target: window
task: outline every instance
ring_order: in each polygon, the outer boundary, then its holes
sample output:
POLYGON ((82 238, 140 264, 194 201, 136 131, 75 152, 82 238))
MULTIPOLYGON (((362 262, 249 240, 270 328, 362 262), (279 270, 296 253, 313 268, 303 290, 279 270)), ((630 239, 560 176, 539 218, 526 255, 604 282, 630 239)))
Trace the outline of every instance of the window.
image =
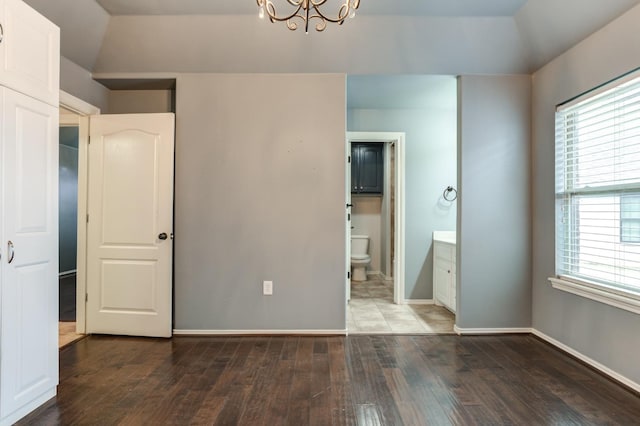
POLYGON ((621 197, 620 214, 620 218, 621 228, 620 232, 621 238, 621 242, 626 243, 633 243, 640 244, 640 194, 626 194, 621 197))
POLYGON ((634 77, 628 77, 559 107, 556 113, 556 271, 559 278, 583 284, 598 291, 611 290, 617 294, 637 296, 640 303, 640 78, 637 72, 634 77))

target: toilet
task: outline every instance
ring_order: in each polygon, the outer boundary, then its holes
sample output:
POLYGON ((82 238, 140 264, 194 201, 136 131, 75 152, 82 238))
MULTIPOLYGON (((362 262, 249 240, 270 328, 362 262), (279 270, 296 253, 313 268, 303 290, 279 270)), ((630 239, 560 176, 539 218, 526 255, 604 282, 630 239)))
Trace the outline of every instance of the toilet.
POLYGON ((369 237, 365 235, 351 235, 351 281, 366 281, 367 277, 366 272, 367 267, 372 260, 368 254, 369 242, 369 237))

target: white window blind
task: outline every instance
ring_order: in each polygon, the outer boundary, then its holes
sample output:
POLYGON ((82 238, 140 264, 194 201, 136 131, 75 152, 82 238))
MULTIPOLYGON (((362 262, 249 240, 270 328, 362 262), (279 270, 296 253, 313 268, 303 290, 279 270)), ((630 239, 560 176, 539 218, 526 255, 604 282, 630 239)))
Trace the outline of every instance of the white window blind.
POLYGON ((640 78, 637 73, 635 78, 628 78, 594 94, 588 95, 557 109, 556 116, 556 273, 561 277, 574 278, 594 283, 640 292, 640 78))

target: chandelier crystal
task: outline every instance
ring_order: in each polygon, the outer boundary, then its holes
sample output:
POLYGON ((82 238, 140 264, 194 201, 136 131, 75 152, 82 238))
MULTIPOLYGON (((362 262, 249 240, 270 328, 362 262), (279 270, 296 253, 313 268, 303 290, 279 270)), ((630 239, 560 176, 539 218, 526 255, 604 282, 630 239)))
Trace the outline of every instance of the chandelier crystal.
POLYGON ((291 13, 278 16, 274 0, 257 0, 259 11, 259 15, 262 19, 267 15, 272 23, 279 22, 286 22, 287 26, 290 30, 295 31, 298 27, 298 22, 304 23, 305 32, 308 33, 311 20, 317 20, 315 27, 316 31, 321 32, 325 30, 327 26, 327 22, 336 23, 341 26, 347 18, 351 18, 355 16, 355 11, 359 8, 360 0, 346 0, 341 4, 335 17, 326 15, 320 10, 329 0, 282 0, 283 5, 288 3, 288 6, 293 8, 291 13))

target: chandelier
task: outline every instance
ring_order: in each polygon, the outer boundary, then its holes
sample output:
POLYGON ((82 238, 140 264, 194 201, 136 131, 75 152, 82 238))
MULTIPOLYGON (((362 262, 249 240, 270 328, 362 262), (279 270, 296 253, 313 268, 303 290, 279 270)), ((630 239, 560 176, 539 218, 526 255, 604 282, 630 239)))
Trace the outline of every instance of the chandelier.
POLYGON ((305 32, 308 33, 310 21, 314 19, 318 21, 315 26, 316 31, 320 32, 325 30, 328 22, 336 23, 342 25, 347 18, 351 18, 355 16, 355 11, 359 8, 360 0, 344 0, 337 12, 337 16, 333 17, 327 16, 320 10, 329 0, 282 0, 283 4, 287 3, 294 9, 290 14, 278 16, 273 0, 257 0, 260 18, 264 18, 267 14, 272 23, 286 21, 287 27, 294 32, 298 27, 296 20, 304 23, 305 32))

